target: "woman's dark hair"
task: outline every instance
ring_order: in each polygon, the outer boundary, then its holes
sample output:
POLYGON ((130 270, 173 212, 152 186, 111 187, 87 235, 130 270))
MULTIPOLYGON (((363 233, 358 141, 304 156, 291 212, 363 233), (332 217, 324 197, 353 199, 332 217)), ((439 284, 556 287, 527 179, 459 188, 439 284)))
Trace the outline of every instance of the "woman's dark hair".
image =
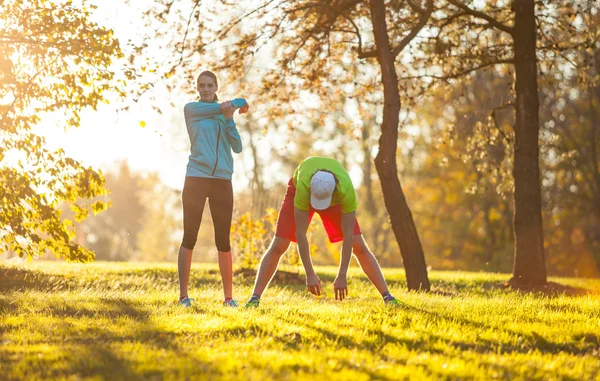
MULTIPOLYGON (((197 84, 201 76, 207 76, 213 79, 215 83, 215 86, 218 87, 218 81, 216 76, 213 72, 206 70, 202 72, 198 75, 197 84)), ((215 100, 218 101, 218 97, 216 93, 215 94, 215 100)))

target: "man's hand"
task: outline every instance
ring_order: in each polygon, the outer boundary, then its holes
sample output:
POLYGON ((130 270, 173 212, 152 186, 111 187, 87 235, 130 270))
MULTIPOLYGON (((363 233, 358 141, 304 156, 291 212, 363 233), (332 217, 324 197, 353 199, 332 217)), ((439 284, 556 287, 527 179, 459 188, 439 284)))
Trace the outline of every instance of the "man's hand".
POLYGON ((307 275, 306 279, 306 283, 308 291, 317 296, 321 296, 321 283, 320 278, 315 274, 311 274, 313 275, 307 275))
POLYGON ((235 109, 230 101, 228 101, 220 104, 221 113, 222 113, 225 118, 232 118, 234 113, 235 109))
POLYGON ((342 300, 348 296, 347 281, 346 277, 338 275, 335 280, 334 283, 334 291, 336 299, 341 301, 342 300))

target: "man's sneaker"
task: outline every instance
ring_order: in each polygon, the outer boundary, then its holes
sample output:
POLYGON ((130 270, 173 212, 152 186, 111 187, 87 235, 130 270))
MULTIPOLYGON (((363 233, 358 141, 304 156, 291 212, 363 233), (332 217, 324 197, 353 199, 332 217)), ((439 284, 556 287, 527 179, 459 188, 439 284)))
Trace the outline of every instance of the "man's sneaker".
POLYGON ((245 305, 245 308, 256 308, 260 306, 260 297, 255 295, 253 295, 248 301, 245 305))
POLYGON ((228 299, 223 302, 223 306, 232 307, 237 307, 239 306, 238 302, 233 299, 228 299))
POLYGON ((400 306, 405 304, 403 303, 398 300, 388 291, 386 291, 382 296, 384 303, 387 305, 400 306))
POLYGON ((385 306, 386 305, 394 306, 398 307, 405 306, 405 303, 404 303, 397 299, 393 298, 394 299, 384 299, 385 306))
POLYGON ((260 306, 260 300, 252 300, 254 301, 249 301, 245 304, 245 308, 256 308, 260 306))
POLYGON ((185 298, 179 301, 178 304, 179 305, 186 307, 191 307, 192 303, 194 300, 193 298, 185 297, 185 298))

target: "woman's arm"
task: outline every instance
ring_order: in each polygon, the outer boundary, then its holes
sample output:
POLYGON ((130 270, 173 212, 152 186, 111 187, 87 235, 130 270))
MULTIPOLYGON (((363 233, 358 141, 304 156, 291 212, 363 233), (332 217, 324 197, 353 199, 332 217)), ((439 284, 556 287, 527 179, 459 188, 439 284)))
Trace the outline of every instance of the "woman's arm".
POLYGON ((242 144, 240 136, 237 130, 236 125, 233 119, 233 114, 235 110, 231 101, 221 103, 221 112, 225 118, 226 124, 226 135, 229 142, 232 148, 235 153, 240 153, 242 150, 242 144))
POLYGON ((222 114, 221 107, 222 106, 218 103, 194 102, 190 102, 184 106, 184 114, 186 119, 197 117, 207 117, 216 116, 222 114))
POLYGON ((242 142, 240 136, 233 118, 226 118, 226 130, 225 128, 227 138, 231 146, 234 153, 240 153, 242 150, 242 142))

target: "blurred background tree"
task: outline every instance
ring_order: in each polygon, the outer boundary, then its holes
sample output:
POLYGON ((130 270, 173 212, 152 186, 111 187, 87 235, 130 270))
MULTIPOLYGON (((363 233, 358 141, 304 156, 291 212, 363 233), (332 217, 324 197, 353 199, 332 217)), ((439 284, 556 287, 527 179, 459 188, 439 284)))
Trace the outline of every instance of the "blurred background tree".
POLYGON ((112 30, 99 25, 92 20, 93 5, 87 7, 67 1, 23 1, 7 0, 0 2, 0 178, 0 203, 0 251, 9 251, 29 258, 48 251, 57 256, 74 261, 88 261, 93 259, 93 253, 75 242, 73 221, 64 219, 59 208, 60 203, 67 202, 78 220, 84 219, 90 210, 96 213, 106 208, 106 203, 88 201, 105 193, 102 173, 66 156, 63 150, 47 150, 45 140, 34 131, 43 115, 52 114, 57 124, 66 128, 79 126, 81 111, 86 108, 95 109, 101 102, 106 102, 108 92, 118 97, 124 95, 124 86, 131 73, 116 75, 110 65, 123 55, 112 30))
MULTIPOLYGON (((384 102, 380 65, 375 60, 376 51, 367 49, 374 40, 370 1, 335 1, 325 11, 310 2, 252 2, 242 7, 228 0, 210 3, 193 0, 180 2, 148 2, 145 49, 138 49, 132 59, 136 65, 145 62, 150 50, 159 46, 171 60, 154 73, 156 81, 164 83, 169 94, 185 94, 186 100, 150 101, 159 112, 175 114, 168 139, 175 140, 174 153, 188 150, 180 106, 198 97, 193 84, 200 69, 214 69, 221 81, 220 95, 244 96, 250 100, 251 112, 236 119, 245 147, 236 159, 233 251, 239 264, 257 262, 273 234, 268 208, 279 209, 288 179, 300 161, 310 155, 332 156, 348 167, 359 196, 358 218, 367 241, 383 266, 403 266, 374 160, 380 146, 384 102), (265 24, 253 24, 247 17, 267 16, 265 24), (249 16, 255 5, 260 11, 249 16)), ((511 1, 490 2, 434 0, 432 16, 395 60, 402 107, 398 113, 397 172, 430 268, 513 272, 515 247, 514 160, 516 112, 515 62, 515 10, 511 1)), ((600 54, 597 2, 539 0, 534 3, 539 110, 540 211, 543 223, 544 267, 550 275, 595 276, 600 275, 600 133, 598 125, 600 54)), ((86 205, 112 203, 113 208, 76 226, 82 235, 75 241, 93 249, 104 260, 173 260, 181 238, 181 193, 162 184, 156 174, 138 172, 123 164, 105 170, 110 195, 97 191, 75 210, 83 217, 86 205)), ((422 17, 427 1, 384 1, 389 36, 396 49, 422 17)), ((317 218, 313 219, 311 247, 316 264, 337 264, 340 246, 329 244, 317 218)), ((194 260, 215 262, 216 256, 210 212, 206 207, 194 260)), ((7 50, 3 64, 3 92, 27 88, 11 85, 18 63, 7 50)), ((6 165, 6 186, 1 191, 41 200, 33 187, 18 194, 12 165, 6 165)), ((44 147, 43 141, 30 135, 22 140, 32 146, 44 147)), ((58 165, 49 165, 55 176, 72 177, 58 165)), ((134 91, 141 97, 153 87, 150 82, 134 91)), ((296 260, 293 248, 285 259, 293 267, 296 260)), ((1 50, 18 46, 1 40, 1 50)), ((13 226, 29 226, 14 218, 13 226)))
POLYGON ((76 225, 79 239, 79 243, 95 252, 97 260, 124 261, 171 261, 176 259, 178 247, 182 237, 180 192, 169 188, 161 183, 156 173, 137 173, 132 171, 126 162, 120 162, 113 170, 106 173, 106 181, 109 194, 101 199, 112 206, 107 211, 92 217, 76 225))

